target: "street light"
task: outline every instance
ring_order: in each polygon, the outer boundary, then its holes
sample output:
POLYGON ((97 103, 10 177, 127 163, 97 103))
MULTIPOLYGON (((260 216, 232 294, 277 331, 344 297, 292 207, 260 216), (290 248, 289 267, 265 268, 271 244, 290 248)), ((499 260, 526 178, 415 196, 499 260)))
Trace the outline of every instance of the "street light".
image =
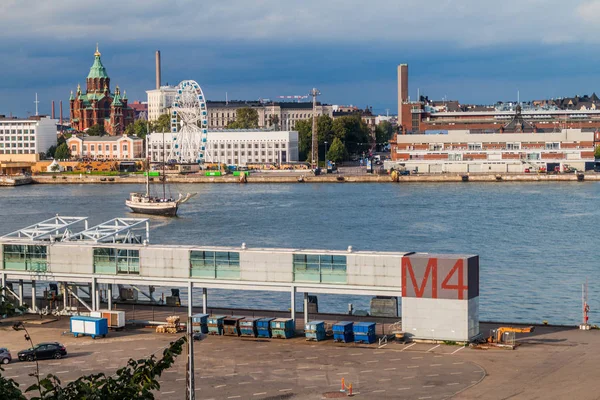
POLYGON ((327 170, 327 148, 328 142, 326 141, 324 142, 325 146, 325 157, 324 155, 325 163, 325 167, 327 170))

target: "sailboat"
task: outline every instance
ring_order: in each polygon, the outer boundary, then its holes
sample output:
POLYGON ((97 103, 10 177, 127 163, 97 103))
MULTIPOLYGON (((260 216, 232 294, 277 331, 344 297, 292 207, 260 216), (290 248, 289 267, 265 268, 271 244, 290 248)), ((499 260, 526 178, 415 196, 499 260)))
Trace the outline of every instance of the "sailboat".
POLYGON ((124 203, 135 213, 176 217, 179 206, 194 197, 197 193, 187 193, 185 196, 180 193, 176 199, 166 196, 166 182, 165 167, 166 159, 164 151, 165 147, 164 142, 164 131, 163 133, 163 149, 162 176, 162 188, 163 190, 162 197, 156 196, 152 196, 150 192, 150 178, 149 167, 150 161, 148 149, 148 140, 146 140, 146 154, 147 158, 146 165, 146 193, 131 193, 129 198, 124 203))

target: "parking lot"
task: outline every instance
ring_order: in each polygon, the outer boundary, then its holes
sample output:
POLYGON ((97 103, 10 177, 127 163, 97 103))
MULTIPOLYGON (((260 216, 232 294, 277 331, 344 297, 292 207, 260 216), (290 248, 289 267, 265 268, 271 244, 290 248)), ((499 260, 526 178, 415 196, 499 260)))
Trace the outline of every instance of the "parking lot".
MULTIPOLYGON (((464 361, 459 355, 469 350, 462 347, 431 344, 403 344, 391 343, 385 346, 334 343, 330 340, 323 342, 308 342, 301 338, 273 340, 210 336, 195 345, 196 399, 318 399, 340 390, 342 378, 352 386, 355 395, 370 399, 436 399, 447 398, 480 382, 485 376, 485 371, 473 362, 464 361)), ((35 342, 58 341, 67 346, 69 354, 65 359, 40 361, 42 375, 53 373, 66 383, 84 374, 103 372, 109 374, 124 366, 129 358, 142 358, 154 353, 158 355, 176 335, 162 335, 145 328, 112 333, 105 339, 75 338, 70 335, 61 335, 66 327, 65 320, 41 326, 27 326, 35 342)), ((156 397, 163 399, 185 399, 185 356, 181 355, 171 370, 167 371, 160 379, 161 388, 156 397)), ((33 371, 34 363, 14 361, 5 368, 5 376, 13 378, 25 388, 34 381, 27 375, 33 371)), ((15 358, 17 351, 28 347, 21 333, 2 328, 2 345, 9 348, 15 358)))

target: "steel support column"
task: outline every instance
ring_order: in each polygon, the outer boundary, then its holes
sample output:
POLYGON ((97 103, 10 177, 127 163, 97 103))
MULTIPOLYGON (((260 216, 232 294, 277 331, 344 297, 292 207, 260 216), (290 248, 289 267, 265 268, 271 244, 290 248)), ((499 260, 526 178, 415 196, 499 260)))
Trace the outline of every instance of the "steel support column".
POLYGON ((108 310, 112 310, 112 286, 113 286, 112 284, 108 284, 107 287, 107 294, 108 310))
POLYGON ((295 315, 296 301, 295 302, 296 287, 294 286, 292 286, 291 291, 291 309, 290 307, 291 313, 291 319, 293 319, 295 324, 296 317, 295 315))
POLYGON ((207 312, 207 288, 203 288, 202 291, 203 310, 203 313, 206 314, 207 312))
POLYGON ((31 282, 31 293, 32 303, 30 309, 31 307, 32 312, 36 313, 37 312, 36 299, 36 282, 37 281, 33 280, 31 282))
POLYGON ((304 295, 304 301, 303 305, 304 315, 304 324, 306 325, 308 322, 308 293, 305 292, 304 295))
POLYGON ((23 281, 21 278, 18 283, 19 287, 18 291, 19 295, 19 305, 22 306, 23 306, 24 302, 24 294, 23 281))
POLYGON ((191 282, 188 282, 188 317, 191 317, 193 314, 193 282, 189 281, 191 282))
POLYGON ((97 302, 98 298, 97 293, 97 285, 96 278, 92 278, 90 294, 91 300, 91 305, 92 311, 96 311, 98 310, 98 306, 97 302))
POLYGON ((1 273, 3 274, 0 274, 0 287, 2 288, 1 293, 3 296, 7 296, 7 290, 5 289, 7 285, 7 277, 5 273, 1 273))

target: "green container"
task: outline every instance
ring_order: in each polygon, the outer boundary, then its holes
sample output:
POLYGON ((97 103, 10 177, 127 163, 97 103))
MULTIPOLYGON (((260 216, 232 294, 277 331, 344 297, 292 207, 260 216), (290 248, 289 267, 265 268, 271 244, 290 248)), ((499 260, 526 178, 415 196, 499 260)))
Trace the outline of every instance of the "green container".
POLYGON ((160 176, 160 172, 158 171, 152 171, 148 172, 144 172, 144 176, 149 175, 147 176, 156 177, 160 176))
POLYGON ((221 172, 219 171, 207 171, 205 175, 206 176, 221 176, 221 172))
POLYGON ((240 174, 241 176, 240 171, 234 171, 233 174, 233 176, 240 176, 240 174))

